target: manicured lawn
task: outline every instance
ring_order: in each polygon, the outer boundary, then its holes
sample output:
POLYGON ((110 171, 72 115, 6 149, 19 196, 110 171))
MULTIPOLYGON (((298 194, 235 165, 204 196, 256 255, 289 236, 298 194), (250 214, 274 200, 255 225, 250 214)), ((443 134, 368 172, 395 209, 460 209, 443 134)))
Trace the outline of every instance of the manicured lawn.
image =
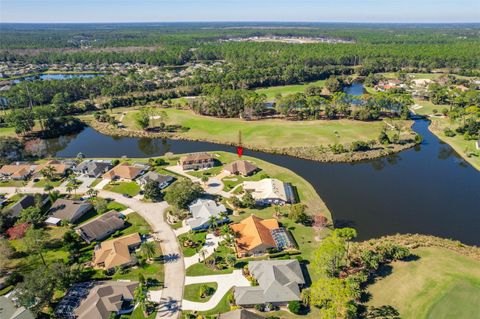
POLYGON ((181 244, 180 245, 183 251, 184 258, 185 257, 190 257, 196 254, 198 250, 200 250, 203 246, 205 244, 207 232, 203 231, 205 232, 198 232, 191 234, 193 235, 185 234, 179 236, 179 241, 182 237, 183 238, 189 239, 195 243, 197 243, 197 247, 186 247, 181 244))
POLYGON ((439 248, 422 248, 413 251, 421 258, 414 261, 393 263, 393 271, 383 279, 379 279, 376 283, 369 287, 368 291, 373 296, 367 304, 372 306, 391 305, 399 311, 401 318, 409 319, 438 318, 454 318, 459 319, 478 318, 478 306, 480 302, 480 262, 445 249, 439 248))
POLYGON ((224 184, 224 189, 222 190, 227 191, 227 192, 231 190, 236 186, 244 182, 245 181, 258 181, 268 176, 269 175, 261 171, 250 176, 246 176, 246 177, 240 175, 232 176, 228 176, 222 179, 222 181, 224 184))
POLYGON ((187 173, 192 176, 194 176, 200 178, 205 175, 205 176, 209 177, 213 177, 217 175, 222 171, 223 167, 221 166, 215 166, 213 167, 208 169, 204 169, 195 171, 188 171, 187 173))
POLYGON ((17 180, 8 180, 4 181, 0 181, 0 187, 22 187, 26 185, 26 183, 25 181, 17 180))
POLYGON ((221 270, 214 270, 206 266, 206 265, 202 263, 198 263, 193 265, 186 269, 186 276, 202 276, 213 275, 224 274, 228 274, 232 273, 234 269, 233 268, 229 268, 221 270))
POLYGON ((230 311, 230 307, 229 300, 230 299, 232 294, 233 294, 233 290, 229 290, 231 291, 227 292, 217 305, 217 306, 210 310, 205 312, 199 312, 200 314, 207 315, 215 315, 220 313, 224 313, 230 311))
POLYGON ((137 213, 134 212, 127 215, 125 220, 126 222, 127 227, 114 233, 115 237, 119 237, 127 235, 138 232, 138 233, 143 234, 147 234, 151 233, 151 229, 147 222, 137 213))
POLYGON ((98 178, 94 180, 92 184, 90 184, 91 189, 92 188, 99 184, 103 179, 99 178, 98 178))
POLYGON ((206 283, 196 284, 186 285, 184 288, 184 299, 189 300, 195 302, 207 302, 212 297, 218 286, 216 282, 212 282, 210 283, 206 283), (203 285, 205 285, 213 290, 212 294, 203 298, 201 298, 200 294, 200 290, 203 285))
POLYGON ((111 183, 107 185, 104 189, 110 191, 122 194, 127 194, 131 196, 135 196, 139 193, 140 189, 140 186, 135 182, 111 182, 111 183))
MULTIPOLYGON (((302 147, 325 146, 329 144, 340 143, 344 144, 360 140, 369 140, 376 139, 380 133, 384 125, 383 121, 364 122, 349 120, 333 120, 291 121, 276 119, 253 121, 246 121, 238 119, 224 119, 197 115, 191 111, 174 109, 165 109, 168 115, 167 124, 179 124, 190 129, 186 132, 176 134, 181 137, 206 140, 226 144, 236 144, 238 140, 238 134, 241 130, 243 145, 248 148, 281 149, 292 147, 302 147)), ((132 125, 131 129, 137 129, 132 125)))
POLYGON ((41 188, 45 187, 48 184, 54 187, 57 187, 61 185, 63 181, 62 179, 59 180, 55 180, 49 181, 46 179, 43 178, 41 179, 32 186, 37 187, 41 187, 41 188))
POLYGON ((323 87, 325 82, 324 80, 320 80, 322 81, 318 81, 304 84, 296 85, 276 86, 267 88, 257 89, 256 92, 267 95, 267 100, 272 100, 276 97, 275 96, 279 94, 283 96, 286 95, 296 93, 304 93, 305 89, 309 86, 312 85, 319 86, 323 87))
POLYGON ((154 312, 147 317, 144 317, 142 309, 139 307, 137 307, 132 313, 128 315, 124 315, 120 316, 120 319, 154 319, 156 316, 156 312, 154 312))
POLYGON ((7 136, 14 136, 16 135, 15 130, 13 127, 0 127, 0 137, 7 136))
POLYGON ((147 279, 149 278, 158 280, 158 281, 163 283, 164 277, 164 265, 159 262, 155 262, 151 264, 147 264, 143 266, 137 266, 128 268, 124 274, 114 274, 112 277, 114 280, 123 279, 133 280, 138 281, 139 275, 141 274, 147 279))

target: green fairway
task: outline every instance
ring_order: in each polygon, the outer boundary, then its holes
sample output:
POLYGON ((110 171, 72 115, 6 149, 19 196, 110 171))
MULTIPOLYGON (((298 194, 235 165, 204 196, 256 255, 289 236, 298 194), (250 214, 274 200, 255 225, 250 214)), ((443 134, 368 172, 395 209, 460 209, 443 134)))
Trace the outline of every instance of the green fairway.
POLYGON ((297 85, 293 85, 277 86, 267 88, 257 89, 256 92, 259 93, 264 94, 267 96, 267 100, 272 100, 276 97, 275 96, 279 94, 283 96, 286 95, 296 93, 303 93, 307 87, 311 85, 318 86, 324 86, 325 81, 324 80, 320 80, 320 81, 297 85))
MULTIPOLYGON (((188 132, 176 134, 180 137, 191 139, 197 139, 226 144, 237 144, 239 132, 241 132, 243 145, 249 148, 280 149, 291 147, 309 147, 340 143, 350 143, 354 141, 377 139, 384 125, 383 121, 364 122, 349 120, 335 120, 289 121, 277 119, 273 120, 246 121, 238 119, 224 119, 197 115, 191 111, 174 109, 166 109, 168 116, 167 124, 179 124, 189 128, 188 132)), ((130 124, 135 112, 129 112, 123 123, 129 128, 135 130, 138 128, 130 124)))
POLYGON ((369 287, 368 291, 373 295, 368 304, 374 306, 391 305, 399 311, 401 318, 407 319, 438 318, 450 318, 463 319, 480 318, 478 308, 480 301, 480 262, 470 258, 442 248, 422 248, 413 251, 421 258, 415 261, 394 263, 392 273, 369 287))

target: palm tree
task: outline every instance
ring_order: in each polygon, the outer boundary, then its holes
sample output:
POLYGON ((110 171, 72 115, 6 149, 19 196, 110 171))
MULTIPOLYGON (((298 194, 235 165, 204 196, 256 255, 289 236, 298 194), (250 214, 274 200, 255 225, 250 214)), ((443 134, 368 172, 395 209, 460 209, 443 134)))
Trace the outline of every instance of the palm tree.
POLYGON ((145 286, 141 283, 137 286, 134 295, 135 300, 141 308, 143 312, 144 317, 148 317, 147 310, 148 301, 147 298, 147 290, 145 286))
POLYGON ((97 197, 99 192, 97 192, 99 191, 93 188, 89 188, 86 193, 89 196, 93 197, 97 197))
POLYGON ((202 258, 205 265, 206 263, 206 251, 203 249, 199 251, 199 256, 200 254, 201 260, 202 258))
POLYGON ((155 243, 151 242, 145 242, 141 244, 140 249, 141 254, 146 258, 147 258, 147 261, 151 261, 155 256, 156 254, 156 247, 155 243))
POLYGON ((79 187, 79 185, 78 180, 74 177, 72 176, 68 178, 68 184, 71 185, 72 190, 74 191, 74 195, 76 196, 76 191, 79 187))
POLYGON ((202 175, 201 180, 204 186, 205 188, 209 179, 208 176, 204 175, 202 175))
POLYGON ((213 216, 210 216, 209 219, 210 224, 209 227, 212 231, 216 228, 218 227, 218 221, 217 217, 213 216))
POLYGON ((237 260, 236 259, 235 255, 231 254, 228 254, 225 259, 226 262, 229 267, 233 267, 235 264, 237 260))
POLYGON ((66 188, 67 193, 70 195, 71 195, 72 190, 73 192, 73 188, 69 183, 66 188))
POLYGON ((45 167, 39 172, 45 177, 43 178, 48 179, 46 180, 51 181, 53 178, 55 173, 55 169, 51 166, 49 165, 45 167))
POLYGON ((226 224, 224 225, 223 225, 221 229, 221 233, 228 245, 231 245, 233 242, 233 231, 230 227, 230 226, 226 224))

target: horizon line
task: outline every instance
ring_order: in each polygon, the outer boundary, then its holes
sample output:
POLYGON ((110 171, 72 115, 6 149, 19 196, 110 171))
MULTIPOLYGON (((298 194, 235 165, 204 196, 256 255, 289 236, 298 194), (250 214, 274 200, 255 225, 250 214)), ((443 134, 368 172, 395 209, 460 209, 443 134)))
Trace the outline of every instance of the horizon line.
POLYGON ((480 21, 451 21, 447 22, 431 21, 426 22, 424 21, 405 21, 401 22, 387 21, 299 21, 293 20, 289 21, 271 20, 257 20, 259 21, 251 20, 240 20, 236 21, 220 20, 180 20, 176 21, 77 21, 73 22, 55 21, 33 22, 18 21, 6 22, 0 21, 0 25, 9 24, 136 24, 159 23, 171 24, 184 23, 245 23, 260 23, 265 24, 272 23, 279 24, 283 23, 288 24, 325 24, 329 23, 336 24, 480 24, 480 21))

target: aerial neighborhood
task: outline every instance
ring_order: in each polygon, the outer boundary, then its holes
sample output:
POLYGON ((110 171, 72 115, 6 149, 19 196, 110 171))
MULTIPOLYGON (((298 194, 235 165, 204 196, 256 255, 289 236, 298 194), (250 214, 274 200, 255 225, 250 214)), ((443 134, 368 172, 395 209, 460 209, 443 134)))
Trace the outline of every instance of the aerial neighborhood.
MULTIPOLYGON (((90 270, 80 279, 73 280, 52 311, 57 318, 93 318, 130 317, 134 311, 173 315, 177 306, 187 318, 203 311, 213 311, 227 297, 227 309, 214 313, 221 318, 263 318, 263 313, 286 309, 290 303, 299 303, 308 271, 301 257, 302 251, 290 229, 300 219, 305 226, 309 223, 296 215, 296 221, 287 217, 290 210, 299 209, 299 215, 306 215, 293 180, 285 181, 274 177, 275 169, 254 159, 235 158, 234 154, 221 153, 198 153, 142 160, 118 159, 85 159, 83 155, 73 159, 57 159, 8 164, 0 167, 2 202, 2 231, 8 246, 39 257, 36 262, 59 262, 68 255, 68 263, 90 270), (175 305, 164 302, 169 288, 181 291, 175 305), (175 278, 164 277, 170 264, 175 265, 175 278), (162 238, 174 238, 177 245, 164 246, 162 238), (34 237, 40 247, 30 248, 22 245, 32 242, 34 237), (211 283, 210 276, 222 273, 215 284, 211 283), (157 230, 166 228, 169 235, 157 230), (179 287, 168 287, 176 281, 179 287)), ((32 312, 43 311, 47 304, 39 302, 29 309, 23 308, 18 300, 28 297, 31 288, 23 285, 13 272, 1 272, 8 293, 1 300, 5 307, 27 318, 33 318, 32 312)), ((8 260, 24 263, 28 260, 17 260, 12 253, 8 260)), ((59 280, 65 274, 50 274, 59 280)))

